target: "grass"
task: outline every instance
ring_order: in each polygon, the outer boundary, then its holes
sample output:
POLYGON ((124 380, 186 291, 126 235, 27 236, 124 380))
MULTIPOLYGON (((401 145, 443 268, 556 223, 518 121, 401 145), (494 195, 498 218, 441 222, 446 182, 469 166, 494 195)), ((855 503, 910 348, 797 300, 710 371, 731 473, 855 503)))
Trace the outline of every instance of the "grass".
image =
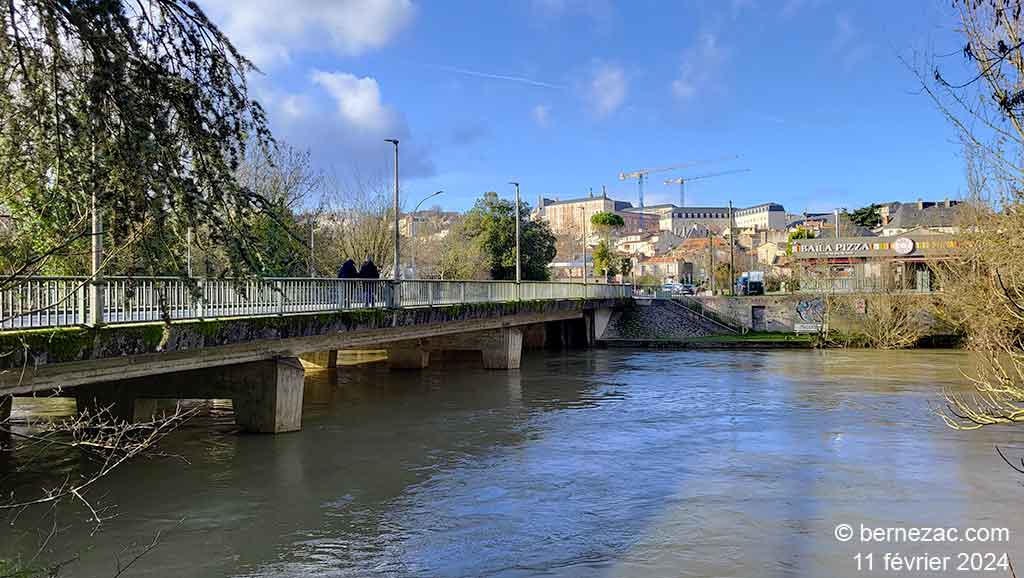
POLYGON ((713 335, 690 338, 685 341, 712 342, 730 343, 733 342, 775 342, 779 341, 790 342, 812 342, 813 338, 813 334, 797 334, 781 332, 749 332, 745 334, 729 334, 713 335))

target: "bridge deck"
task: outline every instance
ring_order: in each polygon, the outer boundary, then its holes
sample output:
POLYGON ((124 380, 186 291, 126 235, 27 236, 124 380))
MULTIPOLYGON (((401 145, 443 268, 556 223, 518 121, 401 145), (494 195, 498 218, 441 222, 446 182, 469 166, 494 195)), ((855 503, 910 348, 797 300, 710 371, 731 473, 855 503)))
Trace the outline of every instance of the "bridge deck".
POLYGON ((0 331, 22 329, 48 328, 237 317, 298 314, 523 301, 632 297, 632 285, 567 282, 541 282, 406 280, 401 281, 317 278, 273 278, 242 280, 220 279, 185 279, 173 277, 110 277, 97 281, 87 277, 28 277, 0 286, 0 331))

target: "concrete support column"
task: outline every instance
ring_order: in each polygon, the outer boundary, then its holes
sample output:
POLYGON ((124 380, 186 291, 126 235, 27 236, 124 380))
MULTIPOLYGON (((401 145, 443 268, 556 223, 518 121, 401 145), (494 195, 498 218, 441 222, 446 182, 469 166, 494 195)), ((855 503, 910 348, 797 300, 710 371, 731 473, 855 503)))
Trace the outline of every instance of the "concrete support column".
POLYGON ((497 331, 483 346, 482 352, 483 368, 488 369, 516 369, 520 368, 523 337, 522 331, 517 328, 504 328, 497 331))
POLYGON ((313 365, 324 368, 337 368, 338 350, 330 350, 328 351, 307 353, 300 356, 301 360, 313 365))
POLYGON ((429 366, 430 356, 429 350, 419 343, 402 343, 388 347, 388 366, 392 369, 423 369, 429 366))
POLYGON ((595 339, 601 339, 603 336, 611 319, 613 312, 611 308, 600 308, 593 311, 593 332, 595 339))
POLYGON ((303 366, 297 358, 278 358, 278 359, 247 364, 234 388, 233 403, 237 423, 243 430, 258 433, 280 433, 301 430, 304 375, 303 366))
POLYGON ((7 395, 3 396, 0 396, 0 424, 6 421, 10 418, 12 409, 13 397, 14 396, 7 395))
POLYGON ((140 399, 116 385, 96 385, 94 386, 81 386, 75 389, 76 404, 79 413, 87 412, 91 415, 97 415, 105 410, 109 417, 118 421, 130 423, 138 423, 152 421, 156 413, 156 399, 140 399))
POLYGON ((540 350, 545 348, 546 344, 546 326, 543 322, 522 327, 523 333, 523 347, 527 349, 540 350))

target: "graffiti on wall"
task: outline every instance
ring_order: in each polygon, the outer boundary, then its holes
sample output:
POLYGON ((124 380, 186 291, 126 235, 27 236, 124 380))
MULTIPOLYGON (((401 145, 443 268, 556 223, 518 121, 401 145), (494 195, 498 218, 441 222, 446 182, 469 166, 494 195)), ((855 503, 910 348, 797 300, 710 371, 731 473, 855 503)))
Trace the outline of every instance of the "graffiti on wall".
POLYGON ((807 299, 802 299, 797 302, 796 307, 797 320, 794 326, 795 331, 800 332, 817 332, 821 330, 825 316, 825 306, 823 300, 818 297, 807 299))

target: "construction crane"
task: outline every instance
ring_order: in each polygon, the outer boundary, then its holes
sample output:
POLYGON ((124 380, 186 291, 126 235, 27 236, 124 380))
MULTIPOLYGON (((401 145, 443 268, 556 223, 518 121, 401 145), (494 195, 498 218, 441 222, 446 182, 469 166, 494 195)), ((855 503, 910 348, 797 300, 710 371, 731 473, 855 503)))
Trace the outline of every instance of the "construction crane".
POLYGON ((619 175, 619 180, 638 179, 638 199, 640 208, 644 208, 644 183, 649 174, 691 167, 704 164, 738 158, 738 156, 732 156, 719 159, 695 161, 672 166, 648 169, 643 169, 626 173, 621 171, 619 175))
POLYGON ((690 177, 681 177, 665 180, 663 184, 678 184, 680 189, 680 206, 685 207, 685 184, 690 181, 715 177, 746 172, 748 172, 752 169, 746 168, 748 169, 738 169, 690 177))

